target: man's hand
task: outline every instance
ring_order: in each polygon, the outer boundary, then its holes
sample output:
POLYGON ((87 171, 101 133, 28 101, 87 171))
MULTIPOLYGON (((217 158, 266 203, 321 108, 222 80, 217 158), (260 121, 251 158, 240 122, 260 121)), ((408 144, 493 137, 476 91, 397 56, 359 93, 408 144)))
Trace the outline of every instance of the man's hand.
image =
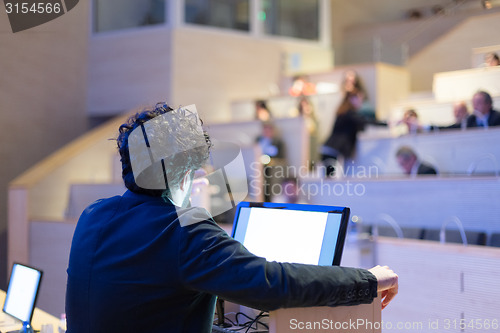
POLYGON ((380 266, 378 265, 368 270, 377 278, 378 283, 377 287, 377 291, 382 293, 382 309, 384 309, 396 295, 398 292, 398 275, 393 272, 388 266, 380 266))

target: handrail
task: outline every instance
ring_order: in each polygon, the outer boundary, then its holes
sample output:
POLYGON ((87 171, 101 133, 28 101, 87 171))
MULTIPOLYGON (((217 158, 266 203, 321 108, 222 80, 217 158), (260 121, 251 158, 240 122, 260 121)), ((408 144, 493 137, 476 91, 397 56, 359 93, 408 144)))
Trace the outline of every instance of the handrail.
MULTIPOLYGON (((380 220, 389 223, 389 224, 394 230, 395 231, 398 238, 404 238, 404 236, 401 228, 394 218, 388 214, 384 213, 378 214, 376 220, 380 220)), ((378 238, 378 227, 376 224, 374 227, 374 236, 378 238)))
POLYGON ((468 246, 467 239, 463 225, 459 218, 455 216, 451 216, 444 221, 441 227, 440 234, 440 243, 444 244, 446 241, 446 229, 447 225, 451 222, 454 222, 457 226, 461 235, 462 241, 464 246, 468 246))
POLYGON ((498 165, 496 157, 491 153, 488 153, 481 156, 475 160, 471 162, 467 171, 467 175, 472 175, 475 171, 480 161, 487 160, 491 161, 494 169, 495 175, 497 177, 499 176, 498 165))
POLYGON ((83 150, 95 144, 95 142, 107 135, 112 136, 117 135, 119 126, 127 120, 130 117, 131 113, 126 113, 128 114, 121 115, 91 130, 72 141, 33 166, 10 182, 9 187, 32 187, 46 177, 54 170, 70 159, 78 155, 83 150))

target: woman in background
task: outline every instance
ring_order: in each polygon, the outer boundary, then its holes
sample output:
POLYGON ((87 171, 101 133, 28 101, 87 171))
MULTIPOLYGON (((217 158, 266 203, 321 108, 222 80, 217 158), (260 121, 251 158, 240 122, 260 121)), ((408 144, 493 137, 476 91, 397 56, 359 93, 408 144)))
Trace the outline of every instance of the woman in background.
POLYGON ((344 158, 351 158, 354 154, 356 146, 358 132, 363 130, 366 122, 358 113, 363 103, 363 93, 356 90, 346 93, 336 113, 336 119, 331 134, 321 148, 322 160, 326 169, 326 176, 333 176, 335 169, 335 165, 340 156, 344 158))
POLYGON ((344 94, 351 93, 359 93, 363 95, 363 100, 361 105, 358 110, 358 114, 365 118, 369 121, 376 122, 376 117, 374 107, 370 103, 368 98, 368 94, 362 79, 356 71, 352 70, 347 70, 344 74, 342 85, 342 90, 344 94))

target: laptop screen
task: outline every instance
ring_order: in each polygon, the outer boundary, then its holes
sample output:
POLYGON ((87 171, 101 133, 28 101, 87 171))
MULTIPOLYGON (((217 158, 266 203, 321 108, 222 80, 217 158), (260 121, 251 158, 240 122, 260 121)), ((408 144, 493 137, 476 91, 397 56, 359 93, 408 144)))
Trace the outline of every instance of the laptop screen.
POLYGON ((271 203, 257 203, 241 202, 237 207, 232 234, 233 238, 239 241, 252 253, 271 261, 298 263, 320 265, 340 265, 349 216, 349 208, 329 206, 271 203))
POLYGON ((3 307, 3 311, 11 316, 24 322, 31 322, 31 321, 42 276, 42 271, 28 266, 17 263, 14 263, 11 273, 8 288, 6 294, 5 302, 3 307))

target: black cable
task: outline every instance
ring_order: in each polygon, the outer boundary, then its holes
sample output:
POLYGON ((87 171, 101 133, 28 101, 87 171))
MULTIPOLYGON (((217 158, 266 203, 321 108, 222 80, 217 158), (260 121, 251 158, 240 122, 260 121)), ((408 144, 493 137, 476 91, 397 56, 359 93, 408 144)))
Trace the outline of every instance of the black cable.
POLYGON ((236 326, 236 324, 230 319, 226 316, 224 317, 225 321, 228 321, 232 326, 236 326))
POLYGON ((222 326, 218 324, 218 317, 214 319, 213 325, 215 325, 220 327, 224 327, 239 326, 231 320, 231 319, 226 316, 224 318, 224 324, 228 324, 230 326, 222 326), (230 323, 225 323, 228 322, 230 323))
MULTIPOLYGON (((269 326, 258 319, 260 319, 265 317, 269 317, 269 313, 262 311, 254 318, 253 318, 242 312, 237 312, 235 315, 235 319, 236 323, 230 319, 224 316, 224 322, 228 321, 232 326, 231 330, 235 332, 239 332, 245 330, 245 333, 248 333, 252 329, 259 330, 258 326, 259 324, 269 331, 269 326), (241 322, 239 317, 245 317, 248 321, 241 322), (251 326, 255 323, 255 327, 251 326)), ((214 325, 218 325, 215 322, 214 320, 214 325)))
POLYGON ((263 311, 261 311, 258 316, 255 317, 249 324, 245 333, 248 333, 251 328, 252 330, 252 324, 256 323, 255 324, 255 330, 258 330, 258 324, 260 324, 266 328, 268 331, 269 327, 267 325, 259 321, 259 319, 264 317, 268 317, 268 314, 264 314, 266 313, 263 311))

